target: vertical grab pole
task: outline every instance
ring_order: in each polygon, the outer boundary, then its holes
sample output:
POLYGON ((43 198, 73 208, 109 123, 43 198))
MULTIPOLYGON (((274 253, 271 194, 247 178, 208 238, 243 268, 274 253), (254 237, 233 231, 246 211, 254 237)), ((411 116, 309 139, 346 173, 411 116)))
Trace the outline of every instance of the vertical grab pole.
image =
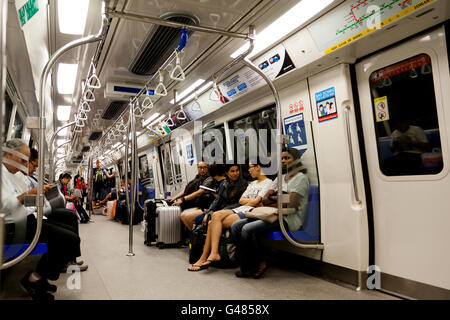
MULTIPOLYGON (((8 1, 2 1, 0 7, 0 49, 1 53, 0 57, 1 61, 0 70, 0 103, 1 107, 0 114, 0 132, 2 138, 3 136, 3 116, 5 108, 4 98, 6 79, 6 35, 7 17, 8 1)), ((3 250, 5 234, 4 230, 5 220, 5 214, 0 212, 0 267, 3 263, 3 250)), ((2 208, 1 194, 2 192, 2 170, 0 170, 0 211, 2 208)), ((4 151, 0 150, 0 165, 2 162, 3 152, 4 151)))
MULTIPOLYGON (((277 145, 277 161, 280 161, 282 148, 284 141, 282 134, 283 123, 281 109, 281 104, 278 92, 273 83, 261 70, 246 58, 243 60, 244 66, 245 65, 260 75, 265 81, 268 85, 274 97, 276 105, 277 119, 277 135, 279 138, 277 145)), ((277 197, 278 211, 278 215, 280 228, 287 241, 297 247, 304 248, 322 249, 324 248, 323 244, 303 244, 298 242, 290 236, 287 232, 283 222, 282 205, 282 166, 278 165, 277 179, 278 185, 277 197)))
POLYGON ((131 143, 131 172, 130 195, 127 189, 127 203, 129 218, 129 250, 127 256, 134 256, 133 249, 133 220, 135 205, 136 180, 135 173, 135 142, 136 137, 135 130, 135 126, 134 105, 130 102, 129 119, 129 124, 127 132, 125 153, 126 167, 125 173, 126 177, 126 185, 128 189, 128 165, 130 141, 131 143))
POLYGON ((136 171, 137 165, 137 153, 136 120, 134 110, 134 106, 132 105, 130 116, 131 122, 131 166, 131 199, 130 216, 129 220, 130 240, 129 251, 128 256, 134 256, 133 249, 133 226, 134 218, 136 207, 137 183, 136 171))
MULTIPOLYGON (((35 247, 38 241, 41 232, 43 216, 44 196, 44 166, 46 146, 45 125, 46 125, 44 100, 45 96, 45 87, 48 79, 48 75, 57 61, 63 54, 71 49, 87 44, 99 41, 104 38, 103 33, 108 23, 106 16, 102 13, 102 25, 97 35, 91 35, 68 43, 56 51, 45 65, 40 78, 39 107, 38 144, 38 160, 40 164, 38 168, 38 182, 36 199, 37 215, 36 219, 37 221, 35 234, 29 246, 23 253, 13 260, 1 265, 0 269, 6 269, 22 261, 35 247)), ((1 3, 5 5, 6 0, 1 3)))
POLYGON ((89 218, 91 219, 93 212, 92 213, 93 208, 92 208, 93 188, 93 160, 92 153, 88 158, 88 174, 87 178, 88 184, 88 198, 89 218))

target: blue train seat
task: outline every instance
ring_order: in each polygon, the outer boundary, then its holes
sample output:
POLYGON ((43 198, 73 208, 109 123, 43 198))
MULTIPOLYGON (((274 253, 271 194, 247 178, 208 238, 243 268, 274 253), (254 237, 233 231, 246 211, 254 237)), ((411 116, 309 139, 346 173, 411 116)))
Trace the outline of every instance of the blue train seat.
MULTIPOLYGON (((389 137, 384 137, 379 139, 379 148, 380 156, 381 160, 384 160, 395 155, 390 151, 390 146, 391 138, 389 137)), ((427 136, 431 149, 436 148, 441 149, 441 142, 439 130, 432 130, 428 131, 428 130, 424 132, 427 136)))
MULTIPOLYGON (((293 232, 289 231, 288 230, 288 234, 294 239, 301 241, 320 241, 320 221, 319 190, 317 185, 310 185, 309 192, 308 201, 308 205, 306 213, 304 219, 305 220, 301 229, 293 232)), ((281 231, 273 231, 275 232, 268 233, 265 237, 274 240, 286 240, 286 239, 281 231)))
MULTIPOLYGON (((12 244, 10 245, 5 245, 4 248, 4 260, 7 260, 18 257, 21 254, 28 248, 30 244, 12 244)), ((48 248, 46 243, 37 243, 34 249, 31 251, 29 255, 36 255, 43 254, 48 252, 48 248)))
POLYGON ((147 187, 146 189, 147 191, 148 199, 154 199, 155 197, 155 188, 147 187))

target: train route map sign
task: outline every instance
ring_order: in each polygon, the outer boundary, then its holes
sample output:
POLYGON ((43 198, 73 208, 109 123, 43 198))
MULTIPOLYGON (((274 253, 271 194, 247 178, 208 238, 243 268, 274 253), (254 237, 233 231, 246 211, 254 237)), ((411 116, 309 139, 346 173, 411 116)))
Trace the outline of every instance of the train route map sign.
POLYGON ((320 18, 310 25, 308 29, 318 48, 326 54, 328 54, 349 44, 363 37, 376 30, 384 27, 401 18, 434 2, 436 0, 350 0, 345 2, 324 16, 320 18))

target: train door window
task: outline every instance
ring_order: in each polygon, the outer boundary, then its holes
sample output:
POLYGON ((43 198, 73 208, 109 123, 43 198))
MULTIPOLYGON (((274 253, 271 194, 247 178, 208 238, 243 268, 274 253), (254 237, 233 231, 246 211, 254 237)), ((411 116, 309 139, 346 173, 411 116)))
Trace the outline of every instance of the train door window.
POLYGON ((181 171, 180 162, 178 151, 176 144, 177 143, 171 142, 170 144, 170 148, 171 152, 172 162, 174 170, 173 169, 174 175, 173 180, 175 184, 179 184, 182 183, 182 175, 181 171))
POLYGON ((433 72, 431 58, 425 54, 421 54, 391 65, 387 66, 372 73, 369 79, 371 92, 378 152, 378 158, 380 169, 385 176, 437 174, 443 170, 443 164, 440 135, 433 78, 433 72))
POLYGON ((221 126, 206 130, 203 134, 202 145, 202 152, 203 150, 202 158, 204 162, 211 163, 225 163, 226 159, 226 147, 225 130, 223 125, 221 126))
POLYGON ((11 138, 17 138, 21 139, 22 138, 23 128, 23 122, 19 114, 16 109, 16 112, 13 126, 11 134, 11 138))
POLYGON ((166 147, 170 150, 168 155, 166 149, 163 144, 160 147, 160 153, 162 156, 161 162, 163 165, 165 175, 165 179, 166 185, 173 185, 181 183, 182 181, 181 169, 175 144, 166 143, 166 147))
MULTIPOLYGON (((249 159, 250 151, 253 146, 257 147, 257 155, 269 157, 272 151, 272 148, 276 149, 276 137, 272 130, 272 129, 276 129, 276 110, 275 105, 271 105, 270 107, 254 112, 234 121, 230 121, 229 128, 234 130, 234 142, 233 159, 242 165, 244 163, 249 159), (266 130, 266 141, 260 140, 260 131, 266 130), (257 139, 256 145, 251 139, 257 139)), ((245 178, 251 180, 248 171, 244 167, 243 172, 245 178)), ((269 177, 274 178, 271 174, 269 177)))
POLYGON ((3 139, 5 142, 8 138, 7 136, 12 114, 13 108, 13 102, 7 91, 5 91, 5 109, 3 127, 3 131, 2 133, 3 139))

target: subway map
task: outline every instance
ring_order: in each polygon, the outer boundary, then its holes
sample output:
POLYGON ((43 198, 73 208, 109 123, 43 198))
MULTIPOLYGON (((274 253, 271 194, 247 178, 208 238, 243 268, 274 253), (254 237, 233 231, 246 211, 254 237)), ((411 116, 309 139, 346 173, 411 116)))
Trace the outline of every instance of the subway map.
POLYGON ((408 14, 424 7, 435 0, 351 0, 345 2, 324 16, 317 20, 307 28, 309 31, 320 51, 322 51, 327 54, 363 37, 369 33, 383 27, 408 14))

